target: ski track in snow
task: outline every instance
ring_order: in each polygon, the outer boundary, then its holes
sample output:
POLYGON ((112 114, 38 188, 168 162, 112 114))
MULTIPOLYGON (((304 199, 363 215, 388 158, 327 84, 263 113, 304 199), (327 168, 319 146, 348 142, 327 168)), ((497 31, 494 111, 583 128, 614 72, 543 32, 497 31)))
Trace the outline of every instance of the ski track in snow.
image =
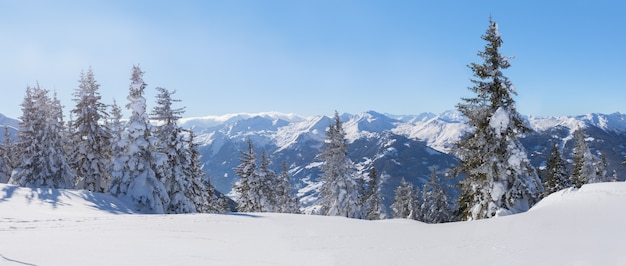
POLYGON ((23 188, 0 184, 0 265, 7 265, 421 265, 623 265, 623 251, 626 247, 626 234, 623 229, 626 218, 626 182, 585 185, 580 190, 568 189, 552 194, 526 213, 486 220, 431 225, 411 220, 398 219, 378 221, 368 221, 334 217, 262 213, 256 214, 235 213, 231 214, 158 215, 133 214, 118 201, 109 195, 71 190, 47 190, 23 188))

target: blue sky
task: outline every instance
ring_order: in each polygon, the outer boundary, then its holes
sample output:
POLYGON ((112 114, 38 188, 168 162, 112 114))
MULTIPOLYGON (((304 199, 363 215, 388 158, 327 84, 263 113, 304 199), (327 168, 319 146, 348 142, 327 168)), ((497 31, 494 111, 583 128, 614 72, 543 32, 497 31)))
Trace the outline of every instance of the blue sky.
POLYGON ((461 97, 471 96, 468 63, 481 61, 475 54, 485 46, 480 36, 487 30, 489 15, 497 22, 504 42, 501 52, 516 59, 505 73, 516 86, 518 111, 524 115, 543 116, 575 115, 597 112, 601 113, 626 112, 626 1, 616 1, 335 1, 58 1, 0 0, 0 108, 0 113, 18 118, 26 86, 38 83, 44 88, 56 91, 67 111, 73 107, 72 94, 77 87, 81 70, 93 67, 105 103, 109 104, 115 99, 123 106, 126 102, 131 67, 138 63, 145 72, 149 109, 153 106, 156 86, 178 91, 175 95, 187 109, 186 116, 220 115, 229 113, 273 111, 312 115, 331 114, 335 111, 357 113, 369 110, 395 114, 437 113, 455 108, 461 97))

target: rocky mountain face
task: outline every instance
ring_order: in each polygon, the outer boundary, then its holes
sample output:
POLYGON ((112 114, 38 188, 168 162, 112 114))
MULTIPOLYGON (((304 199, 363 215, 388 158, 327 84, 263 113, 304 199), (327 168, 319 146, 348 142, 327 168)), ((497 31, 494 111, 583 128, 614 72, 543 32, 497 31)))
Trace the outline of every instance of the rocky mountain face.
MULTIPOLYGON (((264 151, 271 157, 275 171, 279 172, 281 163, 286 162, 302 203, 307 206, 316 200, 319 187, 320 162, 317 158, 325 137, 325 131, 332 119, 325 116, 304 117, 291 114, 269 113, 241 114, 217 117, 187 118, 180 122, 185 127, 193 127, 202 143, 201 150, 205 170, 218 190, 228 193, 238 178, 232 169, 239 164, 240 151, 245 150, 247 139, 251 139, 258 154, 264 151)), ((452 110, 438 115, 428 113, 406 116, 387 115, 370 111, 356 115, 346 114, 341 116, 349 145, 349 156, 356 164, 361 175, 366 176, 372 165, 383 177, 384 183, 382 189, 387 207, 393 200, 394 191, 403 177, 419 188, 428 180, 432 168, 436 167, 442 177, 458 163, 452 152, 453 144, 468 128, 464 122, 464 118, 452 110)), ((558 144, 566 158, 571 161, 574 142, 572 135, 576 129, 583 128, 590 148, 594 154, 606 156, 609 173, 615 170, 619 176, 625 176, 626 170, 621 164, 626 154, 626 115, 616 114, 594 114, 573 117, 525 118, 534 132, 521 137, 521 141, 527 150, 532 164, 539 170, 544 166, 552 145, 558 144)), ((458 177, 447 176, 447 182, 452 185, 458 182, 458 177)), ((451 186, 450 195, 456 195, 455 188, 451 186)))

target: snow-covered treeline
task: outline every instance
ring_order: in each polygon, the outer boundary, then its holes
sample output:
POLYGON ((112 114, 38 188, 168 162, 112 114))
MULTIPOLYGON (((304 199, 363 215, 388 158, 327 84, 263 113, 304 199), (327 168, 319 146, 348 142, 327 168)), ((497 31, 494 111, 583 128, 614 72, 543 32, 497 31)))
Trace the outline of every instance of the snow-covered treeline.
POLYGON ((22 106, 23 114, 20 118, 20 130, 15 143, 7 136, 2 146, 1 181, 22 186, 42 188, 72 188, 111 194, 128 203, 136 211, 146 213, 185 213, 226 211, 217 206, 216 193, 203 172, 197 145, 193 139, 193 132, 181 129, 176 123, 183 111, 172 107, 173 103, 179 101, 171 98, 173 93, 163 88, 158 88, 157 104, 149 115, 143 93, 147 85, 142 80, 143 73, 137 65, 133 69, 126 108, 132 113, 127 122, 122 122, 121 109, 115 102, 108 114, 107 105, 101 102, 99 87, 91 68, 82 74, 74 96, 75 108, 71 110, 71 121, 63 121, 62 107, 55 94, 51 99, 49 91, 37 86, 27 88, 22 106), (157 127, 150 123, 149 119, 156 121, 157 127))

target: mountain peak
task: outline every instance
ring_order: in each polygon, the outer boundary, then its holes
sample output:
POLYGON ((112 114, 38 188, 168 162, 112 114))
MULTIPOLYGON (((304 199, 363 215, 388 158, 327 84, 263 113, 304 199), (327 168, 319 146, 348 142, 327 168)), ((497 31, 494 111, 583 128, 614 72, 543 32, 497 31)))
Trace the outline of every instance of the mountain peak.
POLYGON ((256 117, 264 118, 275 121, 276 120, 283 120, 289 122, 297 122, 309 119, 309 117, 299 115, 292 113, 268 112, 259 112, 257 113, 239 113, 219 115, 215 115, 196 117, 180 118, 179 123, 182 127, 189 128, 193 127, 199 129, 206 129, 222 125, 256 117))

